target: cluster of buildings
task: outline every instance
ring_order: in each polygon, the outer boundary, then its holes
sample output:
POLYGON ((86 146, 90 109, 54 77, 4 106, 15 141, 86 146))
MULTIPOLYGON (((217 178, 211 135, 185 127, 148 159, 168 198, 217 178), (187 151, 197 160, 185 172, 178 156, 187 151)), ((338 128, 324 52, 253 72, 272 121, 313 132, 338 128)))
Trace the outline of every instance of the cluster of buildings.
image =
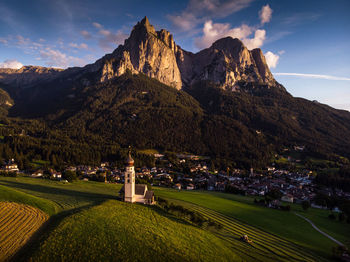
MULTIPOLYGON (((123 168, 110 167, 109 163, 105 162, 98 166, 88 166, 84 165, 72 166, 66 166, 65 171, 75 172, 82 179, 86 181, 91 180, 113 183, 124 183, 123 190, 127 189, 124 193, 133 192, 137 192, 145 196, 148 191, 146 185, 140 186, 136 184, 137 180, 156 186, 170 187, 179 190, 192 190, 196 189, 214 191, 220 191, 255 196, 264 196, 271 191, 279 191, 282 195, 281 200, 287 202, 294 202, 311 201, 320 190, 313 182, 314 176, 311 170, 304 170, 301 172, 293 172, 286 170, 279 170, 274 167, 267 167, 263 173, 257 173, 252 169, 248 172, 244 170, 237 169, 222 171, 210 171, 204 159, 194 155, 178 155, 179 163, 186 163, 189 168, 187 173, 176 172, 170 163, 161 167, 144 167, 135 169, 132 165, 132 171, 134 174, 131 180, 135 189, 130 191, 125 185, 129 178, 125 177, 131 174, 128 170, 129 163, 123 168)), ((65 180, 64 173, 58 172, 52 169, 44 170, 39 169, 29 174, 33 177, 42 178, 48 178, 56 180, 65 180)), ((14 160, 10 159, 1 169, 2 172, 20 172, 14 160)), ((330 195, 335 194, 340 197, 350 199, 350 193, 339 190, 326 189, 321 189, 330 195)), ((130 198, 131 202, 141 200, 137 194, 130 198)), ((155 158, 164 160, 164 155, 157 154, 155 158)), ((148 198, 154 194, 148 193, 148 198)), ((147 199, 147 203, 151 200, 147 199)))

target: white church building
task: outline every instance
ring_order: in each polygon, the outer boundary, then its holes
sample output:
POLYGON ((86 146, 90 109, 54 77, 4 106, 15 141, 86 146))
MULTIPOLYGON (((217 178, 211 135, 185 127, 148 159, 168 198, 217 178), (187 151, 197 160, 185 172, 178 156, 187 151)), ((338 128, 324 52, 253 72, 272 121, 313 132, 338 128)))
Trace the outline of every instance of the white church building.
POLYGON ((135 184, 135 176, 134 161, 131 156, 130 150, 129 149, 129 153, 125 163, 126 165, 124 176, 125 181, 124 185, 120 191, 121 196, 124 192, 124 201, 134 203, 134 202, 151 205, 154 204, 154 192, 148 190, 147 185, 141 184, 135 184))

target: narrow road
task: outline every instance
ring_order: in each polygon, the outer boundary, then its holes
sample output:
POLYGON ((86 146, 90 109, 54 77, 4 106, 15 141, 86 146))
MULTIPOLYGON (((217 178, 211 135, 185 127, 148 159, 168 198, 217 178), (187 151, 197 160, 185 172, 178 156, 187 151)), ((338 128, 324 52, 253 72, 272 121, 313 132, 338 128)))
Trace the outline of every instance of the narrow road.
POLYGON ((343 244, 337 240, 326 233, 320 230, 312 221, 307 218, 306 218, 303 216, 295 212, 294 213, 294 214, 302 218, 312 225, 313 228, 328 238, 336 243, 341 246, 344 246, 344 244, 343 244))

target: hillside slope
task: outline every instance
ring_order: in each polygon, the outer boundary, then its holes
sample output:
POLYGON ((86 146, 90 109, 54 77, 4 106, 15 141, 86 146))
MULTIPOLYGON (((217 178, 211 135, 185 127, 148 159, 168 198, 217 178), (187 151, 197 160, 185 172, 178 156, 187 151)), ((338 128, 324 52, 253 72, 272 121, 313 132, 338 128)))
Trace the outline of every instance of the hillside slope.
MULTIPOLYGON (((4 105, 0 109, 4 118, 9 109, 9 116, 21 119, 42 119, 42 125, 52 129, 59 137, 63 134, 72 138, 73 142, 88 140, 93 135, 101 146, 115 144, 125 148, 130 145, 140 148, 150 148, 207 155, 229 161, 234 166, 249 168, 253 166, 263 166, 270 162, 273 154, 293 145, 304 145, 309 153, 325 159, 339 154, 350 158, 350 113, 303 99, 293 97, 275 80, 266 63, 265 58, 260 49, 248 50, 240 40, 229 37, 217 40, 212 46, 195 54, 186 51, 176 45, 171 34, 165 30, 156 31, 146 17, 135 25, 128 39, 111 53, 106 55, 92 64, 79 68, 69 68, 63 71, 39 68, 43 74, 28 79, 19 73, 15 78, 5 70, 2 76, 2 80, 11 85, 3 85, 5 92, 0 92, 0 101, 14 101, 14 106, 4 105), (22 77, 27 80, 21 82, 22 77)), ((44 136, 36 135, 40 139, 44 136)))

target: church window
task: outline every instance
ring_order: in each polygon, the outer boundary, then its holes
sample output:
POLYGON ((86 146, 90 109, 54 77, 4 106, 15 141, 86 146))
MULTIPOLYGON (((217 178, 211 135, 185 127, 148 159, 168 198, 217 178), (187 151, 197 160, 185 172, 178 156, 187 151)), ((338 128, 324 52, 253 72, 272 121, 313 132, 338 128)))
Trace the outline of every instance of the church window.
POLYGON ((127 183, 130 183, 130 179, 129 180, 128 178, 127 183))

